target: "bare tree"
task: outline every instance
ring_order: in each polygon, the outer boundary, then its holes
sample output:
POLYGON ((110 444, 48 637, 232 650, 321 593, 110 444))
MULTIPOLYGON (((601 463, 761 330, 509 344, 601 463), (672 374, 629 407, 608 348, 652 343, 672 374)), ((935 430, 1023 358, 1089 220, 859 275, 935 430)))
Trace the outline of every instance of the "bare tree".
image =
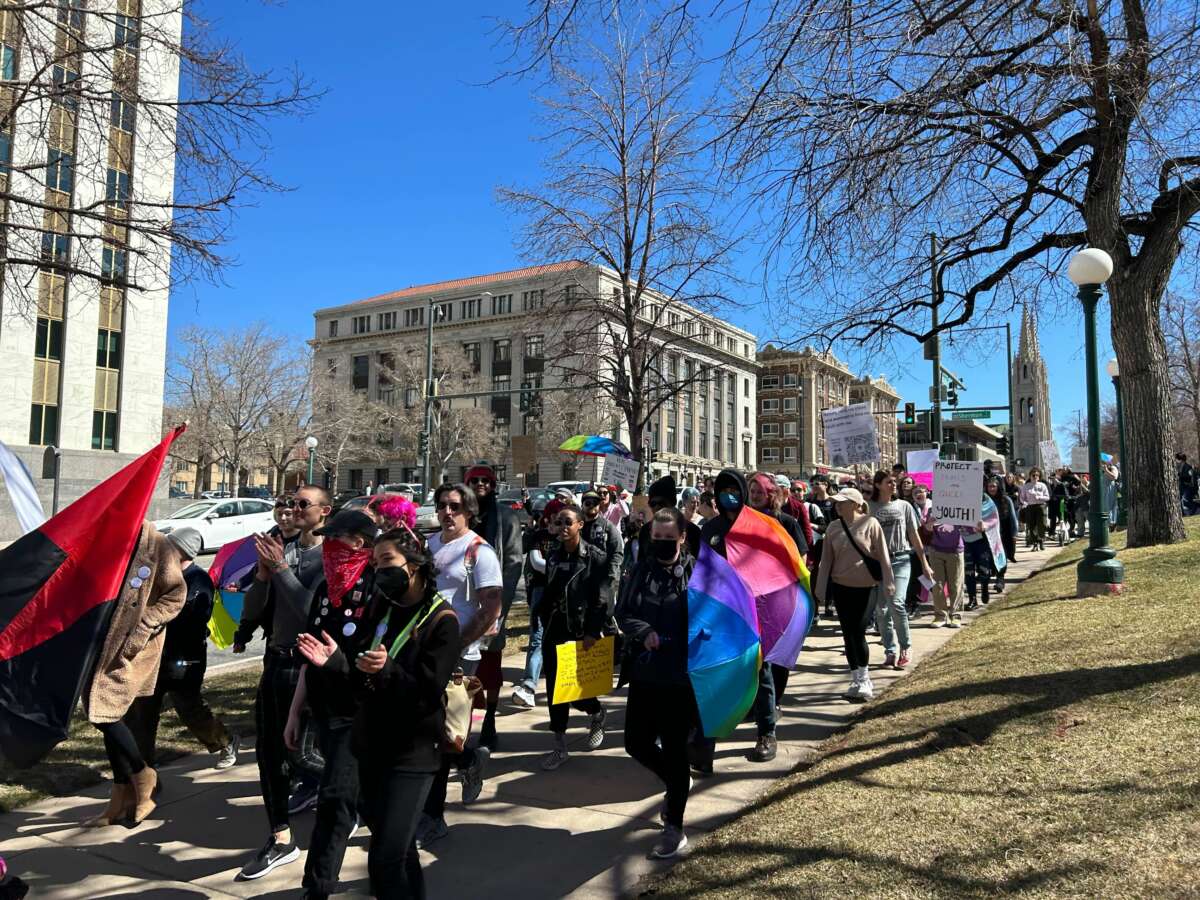
MULTIPOLYGON (((1169 355, 1168 368, 1171 380, 1170 386, 1176 409, 1176 421, 1181 429, 1191 427, 1191 439, 1195 441, 1195 456, 1200 459, 1200 303, 1167 291, 1162 316, 1163 326, 1169 355)), ((1181 443, 1176 445, 1176 449, 1183 448, 1181 443)))
POLYGON ((275 493, 282 492, 288 469, 295 465, 303 465, 306 455, 302 443, 310 431, 312 415, 310 380, 305 374, 297 373, 295 377, 280 379, 277 392, 269 400, 264 422, 257 435, 256 449, 272 471, 270 489, 275 493))
POLYGON ((9 273, 4 300, 9 310, 35 315, 40 288, 38 272, 76 277, 134 289, 161 288, 191 276, 214 278, 224 265, 223 247, 234 210, 258 191, 279 189, 267 166, 269 124, 275 117, 300 115, 310 108, 315 95, 300 75, 254 71, 235 48, 179 0, 120 0, 95 7, 78 0, 11 0, 0 9, 4 78, 0 93, 0 196, 5 208, 0 263, 9 273), (73 189, 79 176, 93 176, 106 185, 102 191, 73 189))
POLYGON ((624 418, 637 459, 642 459, 642 436, 660 409, 691 384, 710 375, 699 367, 669 371, 670 352, 701 337, 696 310, 710 312, 729 300, 725 290, 734 279, 726 266, 732 246, 715 211, 718 199, 701 158, 703 117, 692 108, 697 63, 691 28, 680 20, 664 30, 651 17, 629 22, 614 16, 591 40, 580 40, 569 54, 551 61, 546 106, 547 142, 552 149, 544 164, 547 179, 536 188, 502 188, 499 198, 527 219, 524 239, 529 255, 596 261, 615 273, 615 283, 591 278, 592 269, 567 270, 547 304, 564 324, 560 333, 547 340, 546 369, 581 389, 603 396, 624 418))
POLYGON ((336 488, 341 467, 349 463, 383 463, 393 456, 392 409, 386 404, 371 399, 365 390, 356 390, 332 369, 326 372, 313 374, 311 387, 313 410, 309 431, 318 441, 316 456, 329 473, 330 483, 336 488))

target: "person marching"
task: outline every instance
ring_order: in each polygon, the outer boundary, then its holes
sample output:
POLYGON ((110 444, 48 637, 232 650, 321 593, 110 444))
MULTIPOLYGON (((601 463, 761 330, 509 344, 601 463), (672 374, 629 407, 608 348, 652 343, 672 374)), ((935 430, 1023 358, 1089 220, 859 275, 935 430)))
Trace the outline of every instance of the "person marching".
POLYGON ((214 604, 214 588, 208 572, 193 562, 202 547, 202 536, 193 528, 179 528, 167 534, 167 540, 178 556, 186 588, 186 598, 182 610, 167 626, 157 683, 153 695, 136 698, 125 717, 134 735, 143 758, 148 765, 154 767, 156 738, 164 699, 169 696, 179 718, 208 751, 218 755, 214 768, 222 771, 236 764, 240 742, 237 735, 231 736, 221 721, 213 713, 201 693, 206 666, 208 627, 214 604))
POLYGON ((530 627, 524 672, 521 681, 514 689, 511 700, 514 705, 528 709, 536 707, 536 692, 542 669, 542 658, 543 629, 538 610, 545 586, 546 561, 557 538, 557 514, 565 505, 555 497, 547 503, 540 519, 533 530, 526 532, 525 540, 526 554, 526 593, 529 609, 530 627))
POLYGON ((1020 487, 1019 494, 1021 508, 1025 518, 1027 537, 1027 546, 1031 549, 1044 550, 1047 518, 1047 508, 1051 498, 1050 490, 1042 478, 1041 470, 1036 467, 1030 470, 1026 482, 1020 487))
POLYGON ((816 592, 817 596, 834 604, 839 618, 847 660, 851 670, 851 682, 845 693, 846 699, 864 702, 873 698, 873 686, 869 673, 869 651, 866 634, 871 605, 872 590, 881 582, 886 599, 895 597, 896 587, 886 537, 878 521, 871 515, 860 491, 851 487, 843 487, 833 498, 838 519, 827 528, 816 592))
POLYGON ((624 556, 624 545, 619 528, 600 515, 600 496, 594 488, 583 494, 581 501, 584 520, 583 540, 588 544, 601 550, 604 554, 609 586, 608 595, 612 603, 616 601, 624 556))
POLYGON ((661 817, 664 827, 662 838, 649 855, 653 858, 672 858, 688 845, 682 826, 690 787, 688 746, 689 734, 700 718, 687 671, 688 603, 687 587, 695 561, 685 549, 686 515, 675 508, 657 511, 652 519, 650 552, 636 564, 624 586, 617 608, 617 619, 626 638, 626 653, 622 662, 620 684, 629 683, 625 723, 625 752, 656 775, 667 788, 661 817))
POLYGON ((553 703, 557 668, 558 645, 582 641, 585 651, 600 639, 609 611, 609 571, 604 551, 587 543, 582 537, 584 519, 578 507, 566 506, 557 515, 558 546, 552 550, 546 566, 546 584, 539 611, 543 626, 543 663, 554 747, 541 763, 542 770, 554 771, 569 759, 566 737, 570 706, 590 715, 587 750, 598 750, 604 739, 606 712, 599 699, 592 697, 568 703, 553 703))
POLYGON ((1005 574, 1009 564, 1015 561, 1016 537, 1019 526, 1014 505, 1005 490, 1004 481, 999 477, 994 477, 985 484, 986 494, 997 506, 1001 539, 1006 559, 1006 566, 998 569, 995 588, 998 593, 1003 593, 1005 586, 1005 574))
POLYGON ((144 760, 131 731, 123 719, 136 698, 151 695, 155 690, 167 625, 178 615, 186 600, 186 585, 180 568, 178 552, 150 522, 143 523, 129 568, 130 576, 124 583, 90 679, 82 692, 83 708, 89 722, 101 731, 114 782, 107 808, 87 825, 104 827, 127 819, 139 824, 155 809, 153 794, 158 780, 156 771, 144 760))
POLYGON ((889 551, 895 591, 887 595, 879 584, 874 588, 872 600, 877 628, 881 636, 885 651, 884 667, 902 669, 908 666, 911 641, 907 608, 908 587, 913 578, 913 560, 919 562, 923 574, 929 579, 933 577, 919 533, 921 522, 912 504, 895 496, 896 476, 886 471, 876 471, 873 481, 873 495, 869 504, 870 514, 881 524, 889 551))

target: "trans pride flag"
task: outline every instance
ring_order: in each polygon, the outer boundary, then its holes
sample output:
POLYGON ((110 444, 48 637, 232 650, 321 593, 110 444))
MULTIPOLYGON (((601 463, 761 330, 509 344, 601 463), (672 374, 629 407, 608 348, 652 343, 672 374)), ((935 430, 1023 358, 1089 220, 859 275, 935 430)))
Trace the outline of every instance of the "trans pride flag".
POLYGON ((242 614, 244 594, 253 575, 258 559, 252 534, 245 538, 224 544, 216 555, 209 571, 216 591, 214 606, 208 625, 210 639, 217 647, 224 649, 231 645, 242 614))
POLYGON ((748 587, 755 601, 763 654, 766 661, 790 668, 795 664, 810 626, 813 608, 809 574, 795 544, 779 521, 747 506, 743 509, 725 537, 726 559, 748 587))
POLYGON ((688 581, 688 630, 687 667, 705 735, 709 737, 725 737, 735 729, 753 704, 758 688, 758 674, 762 660, 755 601, 744 581, 726 560, 705 543, 688 581))

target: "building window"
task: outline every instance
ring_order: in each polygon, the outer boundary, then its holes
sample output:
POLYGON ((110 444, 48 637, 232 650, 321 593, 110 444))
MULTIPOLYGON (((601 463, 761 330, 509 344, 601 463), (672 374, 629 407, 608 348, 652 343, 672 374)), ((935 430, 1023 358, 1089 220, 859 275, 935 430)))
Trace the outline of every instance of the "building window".
POLYGON ((690 427, 685 426, 683 433, 683 440, 684 442, 681 451, 684 454, 689 456, 694 455, 693 432, 690 427))
POLYGON ((127 273, 127 251, 113 246, 105 246, 102 251, 101 275, 104 280, 115 283, 124 283, 127 273))
POLYGON ((794 373, 786 373, 783 377, 783 387, 797 387, 799 383, 798 375, 794 373))
POLYGON ((772 399, 764 398, 760 400, 760 411, 763 413, 774 413, 779 411, 779 399, 772 398, 772 399))
POLYGON ((7 44, 2 46, 2 50, 0 50, 0 78, 7 80, 13 80, 15 77, 15 49, 7 44))
POLYGON ((48 445, 57 443, 58 408, 54 405, 33 403, 31 407, 31 418, 29 442, 32 445, 48 445))
POLYGON ((502 294, 500 295, 494 295, 491 299, 491 307, 493 315, 503 315, 512 313, 512 294, 502 294))
POLYGON ((354 335, 370 333, 370 315, 353 316, 352 323, 352 331, 354 335))
POLYGON ((363 489, 363 469, 349 469, 349 485, 350 489, 359 490, 363 489))
POLYGON ((731 433, 727 438, 727 453, 726 460, 732 464, 736 464, 736 455, 735 438, 731 433))
POLYGON ((63 324, 62 320, 39 317, 36 324, 35 347, 35 357, 50 360, 62 360, 62 342, 63 324))
POLYGON ((467 360, 474 372, 478 373, 481 368, 481 355, 480 344, 476 342, 463 343, 463 350, 467 360))
POLYGON ((795 412, 797 409, 797 398, 793 397, 784 398, 783 405, 783 410, 786 412, 795 412))
POLYGON ((750 394, 750 378, 743 378, 743 398, 749 398, 750 394))
POLYGON ((365 355, 355 355, 352 359, 352 388, 355 390, 367 390, 369 377, 369 356, 365 355))
POLYGON ((507 393, 511 391, 511 375, 503 374, 505 375, 493 375, 493 391, 502 392, 507 393))
POLYGON ((378 326, 379 330, 391 330, 395 329, 397 321, 397 311, 390 311, 378 314, 378 326))
POLYGON ((760 433, 763 438, 778 436, 779 432, 779 423, 767 423, 765 422, 760 424, 760 433))
POLYGON ((752 464, 751 457, 751 443, 747 440, 743 440, 743 447, 742 464, 745 469, 750 469, 752 464))
POLYGON ((66 265, 69 257, 69 239, 68 235, 50 231, 43 232, 41 254, 44 261, 66 265))
POLYGON ((46 186, 69 194, 72 190, 73 155, 64 151, 52 148, 48 152, 46 176, 46 186))
POLYGON ((135 106, 133 102, 125 98, 119 93, 114 91, 111 95, 110 104, 110 125, 119 130, 130 134, 134 133, 135 115, 135 106))
POLYGON ((784 460, 788 462, 794 462, 796 459, 796 448, 793 446, 784 447, 784 460))
POLYGON ((330 320, 328 323, 328 336, 331 338, 335 338, 338 336, 339 320, 330 320))
POLYGON ((127 210, 130 197, 130 174, 110 168, 107 170, 106 185, 106 202, 118 209, 127 210))
POLYGON ((424 324, 424 306, 409 308, 404 310, 404 323, 405 327, 416 327, 424 324))
POLYGON ((117 412, 95 410, 93 414, 93 423, 91 439, 91 448, 101 450, 113 450, 115 446, 115 439, 117 427, 117 412))
POLYGON ((785 422, 783 426, 783 434, 786 436, 794 436, 798 435, 798 422, 785 422))
POLYGON ((133 49, 138 48, 138 23, 136 17, 124 15, 115 15, 115 47, 125 47, 133 49))
POLYGON ((672 453, 677 453, 678 449, 676 441, 676 428, 672 425, 668 425, 666 433, 666 451, 672 453))
POLYGON ((750 420, 749 407, 745 406, 743 409, 743 427, 748 428, 750 427, 750 420))
POLYGON ((524 311, 540 309, 544 306, 544 290, 536 290, 523 292, 522 297, 522 307, 524 311))
POLYGON ((699 442, 696 453, 700 457, 705 458, 709 458, 708 434, 704 431, 699 431, 699 442))
POLYGON ((460 318, 465 319, 473 319, 482 315, 482 298, 475 298, 466 300, 460 301, 460 318))
POLYGON ((777 462, 779 458, 777 448, 769 447, 765 447, 761 449, 762 459, 765 462, 777 462))
POLYGON ((78 99, 76 95, 77 89, 74 85, 79 78, 79 73, 68 70, 58 65, 52 67, 52 80, 56 88, 57 98, 65 108, 73 111, 78 108, 78 99))
POLYGON ((120 352, 121 332, 99 329, 97 333, 97 348, 96 365, 101 368, 118 369, 120 365, 120 352))
POLYGON ((536 334, 538 335, 530 335, 525 338, 525 358, 542 358, 544 354, 544 335, 536 334))
POLYGON ((780 380, 778 376, 765 376, 761 379, 760 390, 764 390, 777 389, 780 384, 780 380))
POLYGON ((453 312, 453 301, 447 301, 439 304, 436 308, 435 323, 452 322, 453 312))
POLYGON ((511 361, 511 339, 493 340, 493 362, 507 362, 511 361))

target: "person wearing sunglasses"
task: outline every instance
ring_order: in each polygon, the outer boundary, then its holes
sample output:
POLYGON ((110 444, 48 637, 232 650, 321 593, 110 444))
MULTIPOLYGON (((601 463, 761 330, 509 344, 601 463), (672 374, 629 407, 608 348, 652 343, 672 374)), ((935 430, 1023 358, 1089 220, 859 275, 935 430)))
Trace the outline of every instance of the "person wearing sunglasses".
POLYGON ((670 506, 656 512, 651 522, 651 550, 634 568, 624 586, 617 607, 617 620, 626 638, 620 683, 629 683, 624 735, 626 752, 662 780, 666 789, 661 818, 664 828, 662 837, 651 853, 651 858, 670 858, 688 845, 682 826, 689 790, 689 733, 700 721, 687 670, 688 615, 687 610, 687 586, 695 562, 685 547, 686 523, 683 512, 670 506))
POLYGON ((495 496, 496 480, 494 470, 486 463, 478 463, 466 472, 466 483, 475 495, 480 511, 472 523, 472 530, 486 541, 500 561, 503 582, 500 615, 494 634, 486 637, 481 646, 480 664, 477 672, 484 689, 486 700, 486 711, 479 735, 479 743, 493 753, 497 749, 496 717, 503 681, 502 660, 506 639, 506 621, 521 578, 524 557, 520 523, 515 511, 505 505, 498 504, 495 496))
MULTIPOLYGON (((615 603, 624 557, 624 543, 619 528, 600 514, 601 497, 595 488, 584 493, 581 499, 584 521, 583 539, 590 545, 603 551, 608 577, 608 595, 611 603, 615 603)), ((613 611, 610 605, 609 614, 613 611)))
POLYGON ((261 676, 255 698, 256 757, 263 800, 271 836, 262 850, 240 871, 241 879, 255 879, 299 858, 299 851, 291 837, 289 817, 315 804, 320 767, 314 773, 311 754, 290 751, 284 741, 284 733, 303 662, 296 649, 298 635, 306 629, 313 596, 323 576, 322 537, 316 533, 331 510, 329 493, 316 485, 304 485, 291 497, 277 501, 275 514, 278 530, 253 536, 259 559, 252 582, 246 591, 239 634, 242 640, 233 649, 242 653, 256 626, 262 626, 267 642, 261 676), (291 773, 306 775, 294 798, 289 798, 291 773))
MULTIPOLYGON (((449 599, 458 618, 460 630, 460 657, 457 664, 466 676, 476 675, 480 665, 482 641, 485 635, 494 634, 501 610, 503 579, 500 561, 492 547, 470 527, 479 515, 477 495, 466 484, 447 484, 439 485, 434 494, 434 504, 440 530, 428 540, 437 573, 437 589, 449 599)), ((463 803, 471 804, 479 797, 490 756, 489 748, 481 745, 467 748, 460 753, 443 754, 440 768, 429 791, 417 834, 418 844, 423 847, 449 834, 444 815, 448 780, 451 768, 456 766, 461 774, 463 803)))

